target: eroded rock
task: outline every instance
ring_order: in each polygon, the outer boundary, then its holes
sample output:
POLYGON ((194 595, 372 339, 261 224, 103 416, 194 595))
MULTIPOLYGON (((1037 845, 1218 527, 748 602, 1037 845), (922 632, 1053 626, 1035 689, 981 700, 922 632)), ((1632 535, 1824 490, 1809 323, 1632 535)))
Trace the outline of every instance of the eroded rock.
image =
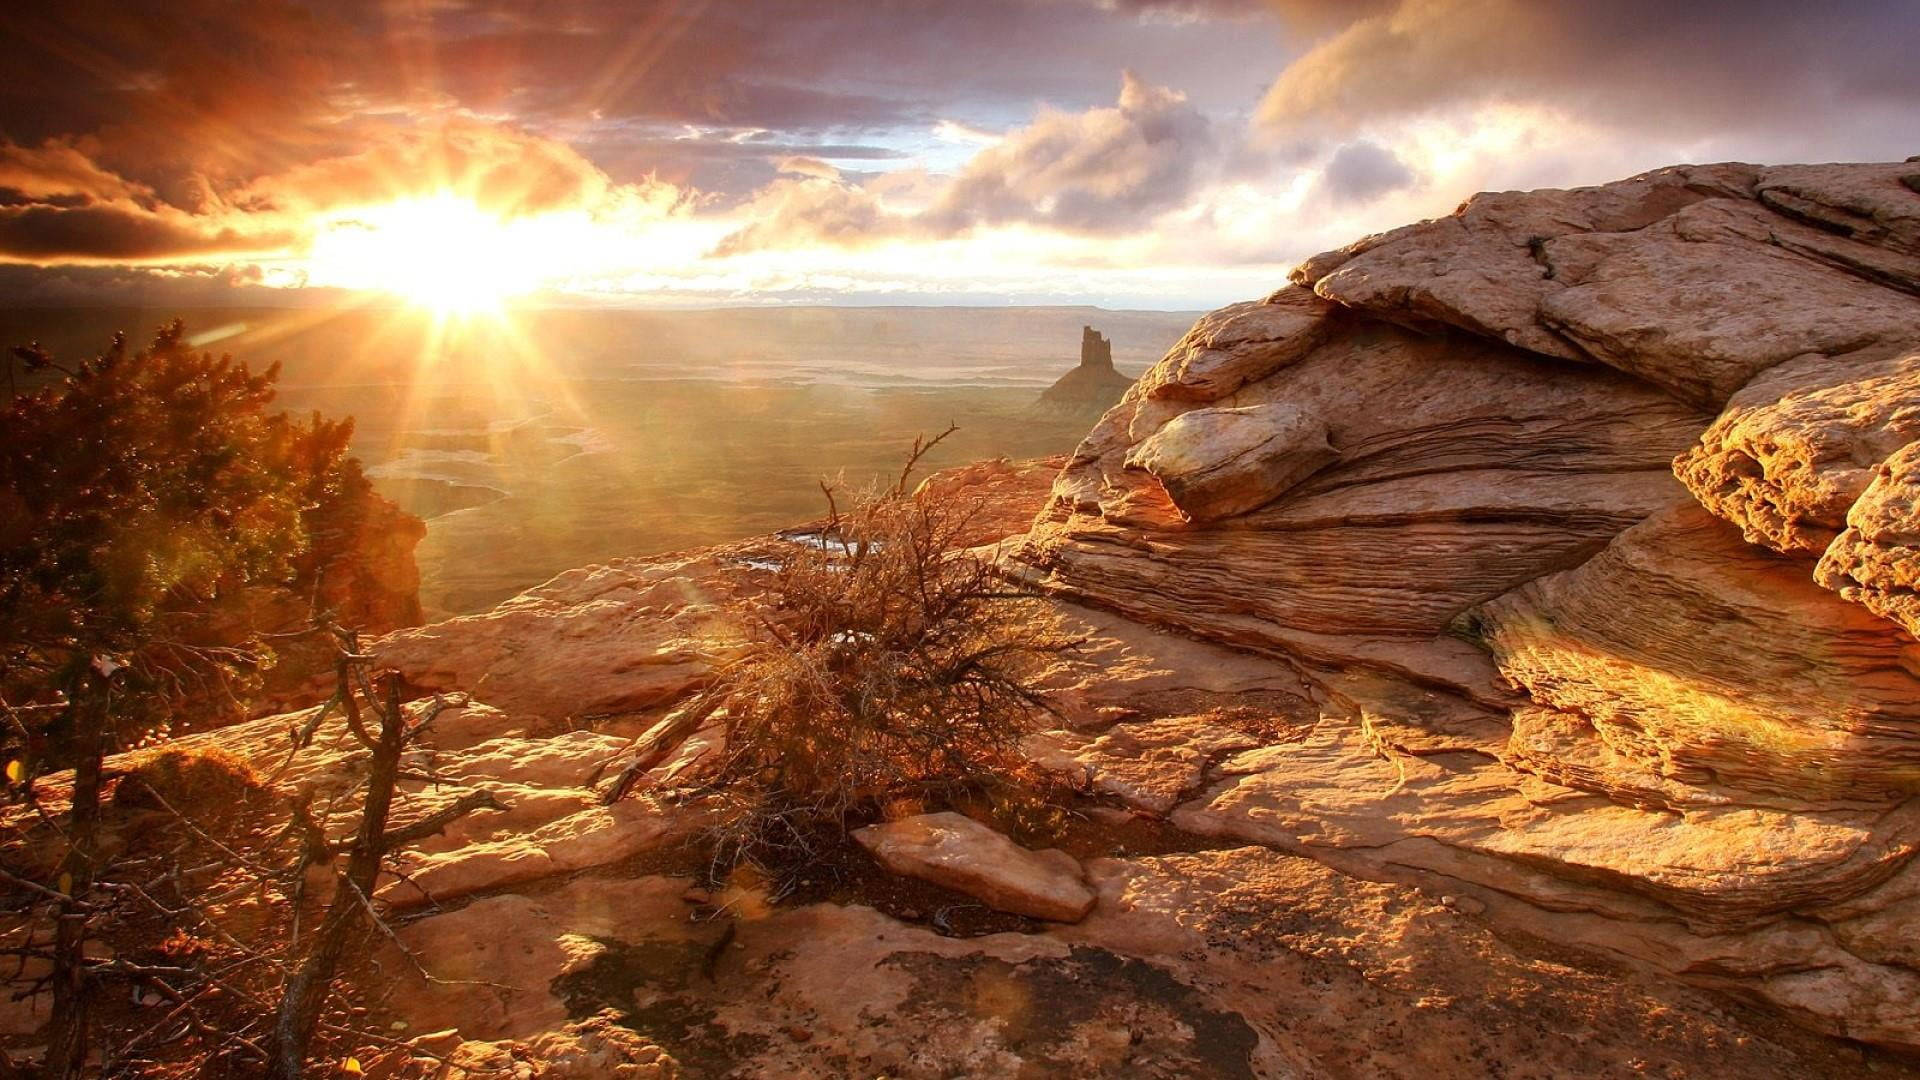
POLYGON ((890 870, 974 896, 998 910, 1061 922, 1078 922, 1092 907, 1096 898, 1085 886, 1078 861, 1058 850, 1033 851, 1020 847, 1001 833, 952 811, 915 816, 855 830, 854 838, 890 870))
POLYGON ((1477 609, 1469 620, 1506 677, 1525 687, 1536 701, 1588 718, 1612 748, 1665 775, 1691 783, 1727 785, 1796 806, 1831 800, 1888 801, 1920 789, 1920 647, 1865 610, 1813 584, 1806 564, 1744 544, 1731 526, 1693 506, 1671 509, 1622 534, 1602 553, 1578 568, 1541 578, 1477 609))
POLYGON ((1675 472, 1703 507, 1740 527, 1747 541, 1782 552, 1821 554, 1845 526, 1848 511, 1871 483, 1878 465, 1920 436, 1920 352, 1901 351, 1889 356, 1833 357, 1816 354, 1781 364, 1757 377, 1733 397, 1696 446, 1676 459, 1675 472))
POLYGON ((1234 408, 1200 409, 1177 416, 1134 449, 1125 460, 1126 467, 1142 469, 1159 480, 1176 506, 1189 520, 1208 521, 1235 516, 1268 503, 1340 455, 1328 444, 1326 427, 1316 416, 1288 404, 1271 404, 1234 408))
POLYGON ((1818 582, 1902 626, 1909 634, 1920 638, 1920 443, 1911 443, 1879 465, 1866 489, 1848 510, 1845 530, 1838 535, 1823 554, 1815 572, 1818 582))
POLYGON ((1312 682, 1324 728, 1208 761, 1201 792, 1182 788, 1197 756, 1123 745, 1129 730, 1051 737, 1040 758, 1140 807, 1165 805, 1180 828, 1290 848, 1363 873, 1478 882, 1491 919, 1557 917, 1551 932, 1699 982, 1735 987, 1820 1028, 1894 1045, 1920 1045, 1920 1031, 1896 1006, 1920 976, 1892 929, 1911 894, 1920 763, 1920 624, 1914 352, 1920 341, 1920 165, 1684 166, 1592 188, 1476 195, 1451 216, 1390 231, 1303 262, 1289 290, 1210 314, 1081 443, 1017 555, 1050 590, 1209 640, 1287 658, 1312 682), (1338 457, 1260 504, 1202 520, 1168 484, 1130 465, 1202 412, 1278 405, 1316 417, 1338 457))

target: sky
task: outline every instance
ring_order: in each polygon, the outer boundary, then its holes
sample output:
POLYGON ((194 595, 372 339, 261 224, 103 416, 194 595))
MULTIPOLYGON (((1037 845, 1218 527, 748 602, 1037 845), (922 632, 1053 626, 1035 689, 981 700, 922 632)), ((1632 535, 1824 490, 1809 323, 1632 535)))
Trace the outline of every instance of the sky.
POLYGON ((1675 162, 1889 160, 1920 153, 1920 5, 1908 0, 1608 0, 737 0, 166 0, 7 5, 0 30, 0 304, 306 304, 374 294, 445 308, 521 303, 693 306, 740 303, 1085 304, 1191 310, 1269 293, 1301 258, 1398 224, 1447 213, 1475 191, 1599 183, 1675 162))

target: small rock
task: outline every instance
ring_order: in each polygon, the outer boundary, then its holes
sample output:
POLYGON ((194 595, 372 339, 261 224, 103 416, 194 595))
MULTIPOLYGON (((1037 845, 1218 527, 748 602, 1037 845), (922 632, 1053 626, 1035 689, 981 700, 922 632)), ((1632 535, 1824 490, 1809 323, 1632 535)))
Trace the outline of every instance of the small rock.
POLYGON ((999 910, 1053 921, 1078 922, 1094 907, 1095 895, 1084 883, 1079 862, 1060 850, 1032 851, 1021 847, 997 831, 954 812, 941 812, 863 828, 854 833, 855 839, 891 871, 966 893, 999 910))
POLYGON ((811 1040, 813 1034, 809 1029, 796 1025, 788 1025, 782 1029, 795 1043, 805 1043, 811 1040))
POLYGON ((446 1028, 417 1036, 409 1040, 409 1045, 432 1052, 446 1053, 463 1041, 457 1028, 446 1028))

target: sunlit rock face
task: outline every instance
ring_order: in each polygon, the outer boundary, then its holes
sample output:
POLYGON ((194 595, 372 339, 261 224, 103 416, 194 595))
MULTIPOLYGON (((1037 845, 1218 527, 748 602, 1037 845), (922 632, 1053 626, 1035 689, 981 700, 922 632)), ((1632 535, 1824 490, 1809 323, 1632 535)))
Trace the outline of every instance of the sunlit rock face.
POLYGON ((1225 764, 1226 777, 1171 811, 1184 828, 1300 851, 1373 874, 1429 873, 1482 885, 1520 903, 1511 915, 1697 980, 1734 985, 1817 1026, 1880 1042, 1920 1046, 1920 1024, 1903 1004, 1920 988, 1920 959, 1895 930, 1920 897, 1920 641, 1920 162, 1869 165, 1677 167, 1590 189, 1476 195, 1451 216, 1391 231, 1305 261, 1277 294, 1209 314, 1098 423, 1070 460, 1017 557, 1048 588, 1144 621, 1283 658, 1310 676, 1326 709, 1304 743, 1246 751, 1225 764), (1250 473, 1247 447, 1303 444, 1303 417, 1324 429, 1326 453, 1223 499, 1195 500, 1193 478, 1250 473))

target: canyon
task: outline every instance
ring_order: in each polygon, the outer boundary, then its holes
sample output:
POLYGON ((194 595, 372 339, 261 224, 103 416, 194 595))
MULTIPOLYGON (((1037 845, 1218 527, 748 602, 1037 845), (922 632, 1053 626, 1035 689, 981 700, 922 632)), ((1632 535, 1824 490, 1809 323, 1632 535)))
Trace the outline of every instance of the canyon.
MULTIPOLYGON (((879 857, 709 890, 686 858, 702 818, 656 794, 714 738, 696 731, 630 800, 603 805, 593 780, 700 687, 746 630, 790 539, 777 536, 572 570, 487 611, 386 634, 371 650, 420 694, 450 703, 415 754, 397 814, 418 820, 482 790, 506 808, 467 816, 410 854, 376 894, 396 933, 376 944, 381 1014, 457 1076, 1843 1076, 1920 1074, 1920 510, 1920 161, 1877 164, 1679 166, 1592 188, 1476 195, 1454 212, 1308 259, 1273 295, 1206 314, 1061 460, 984 462, 934 475, 920 497, 978 502, 973 542, 1051 602, 1084 642, 1045 679, 1055 715, 1024 751, 1084 796, 1065 832, 1041 848, 953 814, 906 817, 858 838, 879 857)), ((365 757, 335 716, 304 749, 289 742, 306 711, 185 738, 279 768, 276 784, 312 797, 347 789, 365 757)), ((36 1022, 31 997, 0 1018, 15 1034, 36 1022)))

